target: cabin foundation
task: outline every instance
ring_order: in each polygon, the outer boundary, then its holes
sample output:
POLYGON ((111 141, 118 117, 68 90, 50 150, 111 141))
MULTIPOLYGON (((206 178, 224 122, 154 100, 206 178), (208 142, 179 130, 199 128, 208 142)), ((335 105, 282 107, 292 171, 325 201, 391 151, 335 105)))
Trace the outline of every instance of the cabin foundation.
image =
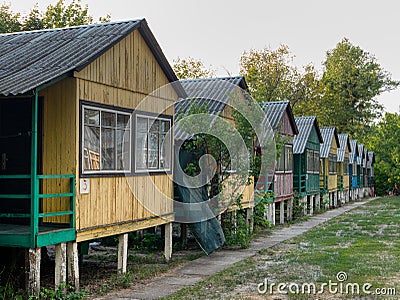
POLYGON ((172 256, 172 223, 168 223, 164 225, 164 236, 165 240, 164 251, 165 260, 168 262, 171 260, 172 256))
POLYGON ((25 264, 26 272, 26 289, 28 292, 28 296, 39 297, 40 293, 40 277, 41 255, 41 248, 29 248, 26 252, 25 264))
POLYGON ((59 289, 61 285, 67 281, 67 248, 66 243, 61 243, 56 245, 55 246, 55 286, 56 290, 59 289))
POLYGON ((246 209, 246 224, 248 228, 249 234, 252 234, 254 229, 254 220, 253 215, 254 211, 253 207, 250 207, 246 209))
POLYGON ((285 203, 286 202, 282 201, 278 204, 280 205, 279 212, 280 217, 279 219, 279 223, 283 225, 284 224, 285 216, 285 203))
POLYGON ((119 235, 118 240, 118 267, 117 265, 119 275, 120 274, 126 274, 127 270, 128 250, 128 234, 121 234, 123 235, 119 235))
POLYGON ((293 198, 292 198, 287 201, 287 220, 290 221, 293 219, 293 198))
POLYGON ((68 243, 67 244, 67 253, 68 279, 68 283, 73 286, 76 290, 79 290, 79 262, 78 243, 76 242, 70 242, 68 243))

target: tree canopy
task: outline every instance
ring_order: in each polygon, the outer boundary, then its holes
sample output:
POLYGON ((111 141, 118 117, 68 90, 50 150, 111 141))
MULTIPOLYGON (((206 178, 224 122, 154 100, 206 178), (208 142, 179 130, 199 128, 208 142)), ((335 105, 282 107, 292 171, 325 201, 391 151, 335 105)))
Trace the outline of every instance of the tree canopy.
POLYGON ((394 183, 400 184, 400 145, 399 141, 400 133, 400 115, 396 113, 386 113, 384 117, 380 122, 373 126, 372 130, 366 141, 366 145, 368 149, 374 151, 376 156, 375 171, 376 192, 379 194, 383 194, 388 189, 393 188, 394 183))
POLYGON ((324 63, 324 70, 320 85, 322 98, 318 116, 321 124, 333 126, 336 126, 339 132, 344 132, 348 133, 355 138, 361 138, 367 134, 370 128, 371 124, 381 116, 383 108, 375 98, 382 93, 397 88, 400 83, 391 79, 391 75, 381 67, 374 56, 357 46, 352 45, 348 39, 344 38, 333 50, 328 51, 324 63))
POLYGON ((211 67, 207 67, 202 60, 189 57, 190 58, 178 58, 173 61, 173 68, 176 74, 179 79, 189 79, 206 78, 210 78, 215 76, 215 71, 211 67))
MULTIPOLYGON (((63 0, 58 0, 56 4, 50 4, 45 11, 39 11, 37 4, 32 8, 28 14, 24 16, 19 13, 14 13, 11 9, 10 5, 4 4, 0 5, 0 32, 5 33, 34 30, 49 29, 85 25, 93 23, 93 18, 89 13, 89 9, 87 5, 83 5, 80 0, 73 0, 68 4, 63 0)), ((98 22, 106 22, 110 20, 110 15, 99 18, 98 22)))

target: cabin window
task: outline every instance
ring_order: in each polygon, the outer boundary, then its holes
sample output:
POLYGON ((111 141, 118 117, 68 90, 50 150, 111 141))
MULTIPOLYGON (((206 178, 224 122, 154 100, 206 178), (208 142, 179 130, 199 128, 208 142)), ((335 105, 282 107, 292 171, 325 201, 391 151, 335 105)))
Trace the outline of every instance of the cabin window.
POLYGON ((319 174, 320 172, 320 152, 318 151, 314 151, 314 173, 319 174))
POLYGON ((306 150, 307 158, 307 173, 319 173, 320 162, 319 155, 319 151, 315 151, 308 149, 306 150))
POLYGON ((135 168, 136 172, 155 171, 171 171, 171 147, 172 143, 171 138, 171 134, 168 134, 171 126, 171 120, 169 119, 159 118, 141 115, 136 115, 136 133, 135 144, 136 142, 135 168))
POLYGON ((293 150, 292 145, 284 145, 282 152, 277 161, 276 168, 276 172, 281 173, 291 173, 293 169, 293 150))
POLYGON ((344 175, 348 175, 349 173, 349 158, 345 158, 344 161, 344 175))
POLYGON ((336 174, 337 170, 337 158, 335 154, 329 154, 329 173, 332 174, 336 174))
POLYGON ((352 175, 355 176, 357 175, 357 164, 354 162, 353 161, 352 168, 352 175))
POLYGON ((114 110, 92 107, 86 105, 82 107, 83 111, 82 156, 83 164, 82 162, 83 174, 124 172, 129 172, 131 169, 131 132, 130 113, 122 112, 114 110))

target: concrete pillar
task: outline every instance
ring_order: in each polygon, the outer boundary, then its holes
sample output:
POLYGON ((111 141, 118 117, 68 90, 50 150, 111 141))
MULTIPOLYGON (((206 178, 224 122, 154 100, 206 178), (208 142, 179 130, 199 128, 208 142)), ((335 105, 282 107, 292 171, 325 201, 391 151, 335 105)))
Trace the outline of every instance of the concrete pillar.
POLYGON ((275 216, 276 213, 275 208, 275 203, 268 203, 267 206, 268 207, 267 212, 267 218, 269 222, 273 225, 277 224, 274 222, 276 221, 275 216))
POLYGON ((41 254, 41 248, 31 248, 26 251, 25 262, 26 274, 26 290, 28 291, 28 295, 30 296, 39 298, 40 290, 40 276, 41 254))
POLYGON ((320 210, 321 208, 320 194, 316 194, 318 195, 315 195, 315 206, 317 210, 320 210))
POLYGON ((171 260, 172 256, 172 223, 168 223, 164 225, 165 231, 164 237, 165 241, 164 248, 164 253, 165 259, 168 263, 171 260))
POLYGON ((289 199, 287 202, 287 220, 290 221, 293 219, 293 199, 289 199))
POLYGON ((284 206, 285 208, 285 203, 286 202, 282 201, 280 203, 280 220, 279 218, 280 224, 284 224, 285 215, 285 211, 284 206))
POLYGON ((66 243, 63 243, 55 245, 55 288, 56 290, 60 287, 62 283, 66 283, 67 279, 67 248, 66 243))
POLYGON ((338 196, 337 192, 335 192, 333 193, 334 201, 334 206, 335 208, 338 207, 338 196))
POLYGON ((68 260, 67 258, 68 272, 68 283, 73 286, 74 286, 76 290, 79 290, 79 262, 78 243, 76 242, 69 242, 67 245, 67 254, 68 260))
POLYGON ((119 275, 120 274, 126 274, 127 270, 128 252, 128 234, 123 234, 118 236, 118 263, 117 267, 119 275))
POLYGON ((314 212, 314 211, 315 196, 314 195, 310 195, 309 198, 309 215, 312 216, 314 212))
POLYGON ((253 233, 254 227, 253 211, 253 207, 250 207, 246 209, 246 223, 248 227, 248 231, 251 235, 253 233))

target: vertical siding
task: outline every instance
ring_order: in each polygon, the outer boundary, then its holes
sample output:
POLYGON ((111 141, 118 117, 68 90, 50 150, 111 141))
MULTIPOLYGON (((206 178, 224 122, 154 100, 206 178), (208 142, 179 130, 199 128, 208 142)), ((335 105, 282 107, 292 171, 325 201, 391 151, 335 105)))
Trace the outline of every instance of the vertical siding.
MULTIPOLYGON (((43 99, 43 162, 42 169, 44 175, 69 174, 76 174, 76 159, 77 155, 76 148, 76 120, 77 116, 76 103, 76 80, 72 78, 68 78, 42 91, 40 95, 43 99)), ((42 181, 42 187, 43 193, 49 194, 58 193, 64 193, 69 191, 69 180, 63 179, 47 179, 42 181)), ((63 210, 69 210, 69 199, 65 198, 58 198, 56 199, 42 199, 42 207, 44 212, 51 212, 63 210)), ((69 217, 45 218, 45 222, 60 222, 65 223, 69 222, 69 217)))
MULTIPOLYGON (((75 75, 78 79, 79 99, 104 104, 133 109, 150 93, 169 82, 139 32, 135 31, 86 68, 75 75)), ((173 213, 173 203, 167 199, 173 199, 173 183, 168 175, 156 175, 152 176, 90 178, 92 193, 78 196, 79 207, 77 227, 78 231, 93 227, 145 219, 173 213)), ((152 112, 162 112, 173 116, 173 100, 177 98, 172 88, 166 90, 166 97, 155 97, 140 109, 152 112)), ((160 218, 160 224, 165 223, 160 218)))

